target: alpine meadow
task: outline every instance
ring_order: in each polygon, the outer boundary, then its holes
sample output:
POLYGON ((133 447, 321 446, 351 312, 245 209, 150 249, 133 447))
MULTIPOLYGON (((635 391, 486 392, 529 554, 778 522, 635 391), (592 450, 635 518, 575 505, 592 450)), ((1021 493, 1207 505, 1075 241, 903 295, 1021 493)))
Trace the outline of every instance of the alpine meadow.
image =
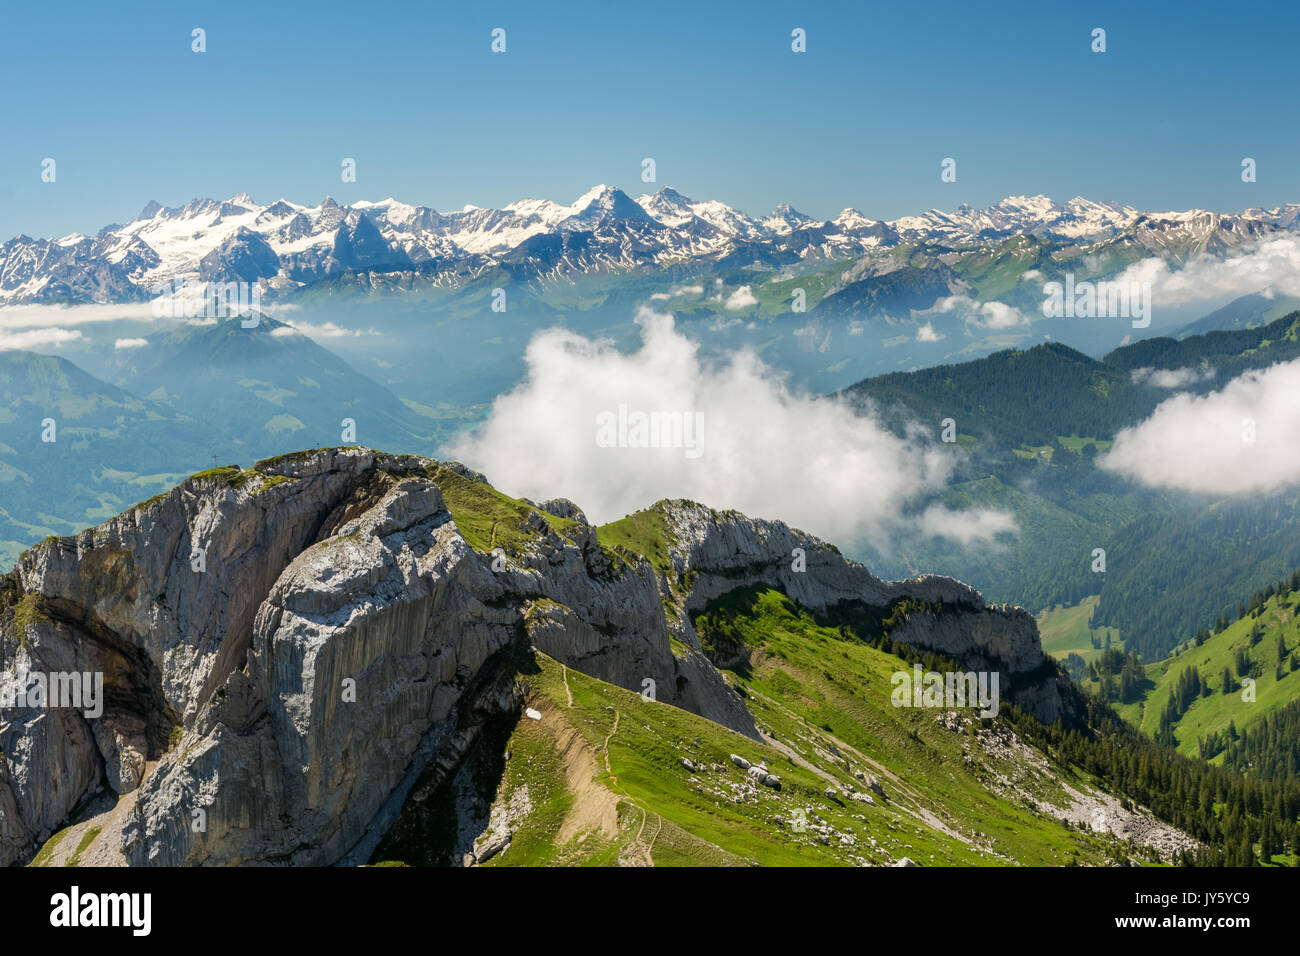
MULTIPOLYGON (((485 11, 397 1, 278 6, 140 2, 14 7, 0 36, 0 73, 16 91, 0 150, 0 852, 17 935, 191 938, 196 900, 272 899, 270 940, 349 942, 415 913, 461 921, 492 904, 465 869, 491 868, 538 915, 602 893, 632 900, 632 873, 583 887, 581 870, 669 870, 656 892, 706 894, 712 909, 794 887, 820 902, 842 897, 875 932, 949 891, 993 914, 1022 899, 1031 924, 1092 940, 1152 928, 1210 933, 1219 944, 1281 921, 1300 857, 1300 178, 1289 48, 1300 12, 1271 1, 1246 16, 1197 4, 860 7, 856 4, 498 4, 485 11)), ((657 916, 595 905, 616 938, 655 935, 657 916)))

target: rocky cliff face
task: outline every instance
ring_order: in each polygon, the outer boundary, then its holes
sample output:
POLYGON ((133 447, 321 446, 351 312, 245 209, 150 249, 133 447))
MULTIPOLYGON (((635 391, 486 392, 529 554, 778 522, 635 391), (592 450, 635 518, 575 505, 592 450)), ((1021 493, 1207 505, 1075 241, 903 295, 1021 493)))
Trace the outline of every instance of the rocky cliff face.
MULTIPOLYGON (((681 577, 692 582, 682 608, 689 613, 704 609, 708 602, 742 585, 761 583, 779 590, 811 611, 851 620, 906 604, 900 623, 889 634, 894 640, 951 658, 970 670, 1001 671, 1006 698, 1048 723, 1069 714, 1067 685, 1044 655, 1033 616, 1020 607, 987 604, 976 590, 947 576, 931 575, 895 582, 881 580, 860 564, 845 559, 833 545, 779 522, 751 519, 737 512, 718 512, 693 502, 677 501, 655 505, 668 528, 673 566, 681 577)), ((687 613, 676 621, 684 640, 699 646, 687 613)))
POLYGON ((757 739, 751 714, 702 651, 690 615, 731 590, 759 583, 778 588, 814 612, 861 614, 915 602, 892 637, 942 652, 970 667, 1005 670, 1017 702, 1049 721, 1064 707, 1055 672, 1046 668, 1032 619, 1022 610, 986 605, 975 591, 944 577, 885 583, 825 543, 788 527, 684 502, 660 502, 652 512, 662 528, 668 563, 605 544, 572 503, 552 500, 539 507, 504 497, 462 466, 335 448, 209 472, 74 538, 52 539, 29 551, 0 585, 0 671, 12 675, 77 672, 104 674, 103 713, 93 717, 71 707, 16 706, 0 710, 0 864, 26 860, 71 812, 103 787, 135 798, 119 837, 124 860, 135 865, 362 862, 397 816, 416 781, 454 773, 491 719, 519 709, 514 679, 534 647, 581 671, 688 709, 757 739))

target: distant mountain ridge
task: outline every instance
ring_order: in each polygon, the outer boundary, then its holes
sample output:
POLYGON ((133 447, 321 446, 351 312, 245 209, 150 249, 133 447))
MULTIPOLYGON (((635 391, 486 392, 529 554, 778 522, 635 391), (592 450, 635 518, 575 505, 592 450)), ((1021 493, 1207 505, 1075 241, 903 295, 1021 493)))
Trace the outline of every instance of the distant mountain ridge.
POLYGON ((150 335, 148 348, 124 351, 107 373, 112 382, 92 375, 67 359, 20 350, 0 350, 0 436, 0 565, 6 566, 29 544, 49 534, 69 533, 169 487, 196 468, 236 457, 267 454, 291 436, 302 444, 324 444, 350 433, 377 444, 425 449, 433 445, 438 424, 414 411, 393 393, 305 335, 263 315, 255 327, 243 328, 239 319, 179 327, 150 335))
POLYGON ((1013 514, 1021 530, 1004 548, 966 549, 935 541, 911 541, 899 546, 899 558, 868 554, 873 565, 899 576, 918 563, 965 580, 995 600, 1013 600, 1036 611, 1100 595, 1091 626, 1118 628, 1126 647, 1149 662, 1162 658, 1209 620, 1235 606, 1239 599, 1300 565, 1295 488, 1270 495, 1196 497, 1144 486, 1095 466, 1090 459, 1108 449, 1118 432, 1147 418, 1158 405, 1177 392, 1196 395, 1214 391, 1243 373, 1300 358, 1300 312, 1293 312, 1266 325, 1248 329, 1218 330, 1182 338, 1154 337, 1115 349, 1098 360, 1054 341, 1025 350, 1006 350, 969 362, 876 376, 839 393, 860 407, 875 406, 893 427, 905 430, 909 422, 938 423, 951 416, 957 427, 953 478, 940 500, 952 508, 985 507, 1013 514), (1088 555, 1100 547, 1109 558, 1105 573, 1095 573, 1088 555), (1182 372, 1162 386, 1150 371, 1182 372))
POLYGON ((602 183, 566 205, 543 199, 521 199, 498 209, 469 206, 453 213, 387 199, 341 205, 329 196, 311 207, 283 199, 262 206, 244 192, 223 201, 198 198, 176 208, 150 201, 132 222, 106 226, 93 236, 75 234, 52 240, 19 235, 0 244, 0 304, 138 302, 154 298, 160 285, 182 281, 259 281, 271 295, 348 273, 401 273, 433 279, 476 274, 507 263, 524 276, 571 275, 700 261, 726 265, 851 259, 909 243, 946 248, 979 248, 1022 234, 1073 247, 1113 246, 1117 251, 1181 261, 1191 252, 1215 251, 1300 224, 1300 203, 1228 214, 1199 210, 1147 213, 1116 203, 1075 198, 1059 203, 1045 196, 1009 197, 982 210, 963 204, 950 213, 934 210, 889 221, 875 220, 850 207, 822 222, 785 204, 758 219, 717 200, 696 201, 667 186, 634 199, 620 189, 602 183))

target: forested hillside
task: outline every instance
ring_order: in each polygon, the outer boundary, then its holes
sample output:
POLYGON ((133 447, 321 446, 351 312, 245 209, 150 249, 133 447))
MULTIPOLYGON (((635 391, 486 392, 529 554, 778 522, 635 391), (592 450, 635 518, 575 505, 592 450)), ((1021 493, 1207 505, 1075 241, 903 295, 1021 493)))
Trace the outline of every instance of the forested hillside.
POLYGON ((1240 595, 1254 593, 1300 565, 1300 497, 1295 494, 1219 498, 1148 488, 1096 465, 1120 429, 1139 423, 1178 389, 1204 393, 1221 387, 1238 374, 1300 357, 1300 313, 1292 313, 1263 327, 1206 333, 1182 339, 1154 338, 1123 347, 1097 360, 1057 343, 1020 351, 1008 350, 971 362, 882 376, 861 382, 842 393, 851 401, 878 409, 894 429, 919 426, 937 437, 945 419, 953 419, 959 440, 946 446, 954 457, 954 480, 938 500, 951 507, 980 507, 1012 514, 1018 532, 998 536, 993 543, 962 545, 945 538, 906 537, 867 557, 894 574, 934 568, 970 581, 996 599, 1022 604, 1034 611, 1099 596, 1091 624, 1120 630, 1127 648, 1148 662, 1160 659, 1209 620, 1233 612, 1240 595), (1106 555, 1104 572, 1095 561, 1098 548, 1106 555), (1178 373, 1161 379, 1152 370, 1178 373))
POLYGON ((1300 691, 1300 570, 1253 593, 1250 599, 1208 622, 1166 659, 1145 666, 1133 655, 1113 648, 1087 665, 1083 688, 1116 707, 1119 714, 1160 743, 1261 779, 1294 779, 1300 737, 1287 734, 1294 730, 1300 691))

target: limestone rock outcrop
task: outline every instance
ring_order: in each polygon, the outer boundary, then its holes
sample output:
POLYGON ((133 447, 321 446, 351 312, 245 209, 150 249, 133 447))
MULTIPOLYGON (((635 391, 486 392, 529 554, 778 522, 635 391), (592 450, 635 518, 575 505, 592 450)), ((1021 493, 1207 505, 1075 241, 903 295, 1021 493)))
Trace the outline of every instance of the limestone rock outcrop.
POLYGON ((559 498, 535 508, 499 494, 465 466, 353 448, 320 450, 196 475, 169 492, 73 537, 49 540, 29 550, 0 582, 0 673, 79 672, 103 674, 103 711, 93 717, 73 707, 16 706, 0 710, 0 865, 26 860, 86 798, 103 788, 135 797, 120 849, 134 865, 324 864, 365 862, 419 780, 455 774, 489 722, 522 706, 514 681, 536 648, 578 670, 700 714, 759 741, 753 718, 701 646, 690 615, 739 586, 773 586, 816 613, 866 613, 916 602, 892 636, 975 665, 1005 669, 1017 688, 1014 699, 1051 721, 1062 705, 1027 613, 985 604, 976 591, 944 577, 885 583, 826 543, 785 526, 684 502, 659 502, 672 573, 639 555, 607 546, 577 507, 559 498))

